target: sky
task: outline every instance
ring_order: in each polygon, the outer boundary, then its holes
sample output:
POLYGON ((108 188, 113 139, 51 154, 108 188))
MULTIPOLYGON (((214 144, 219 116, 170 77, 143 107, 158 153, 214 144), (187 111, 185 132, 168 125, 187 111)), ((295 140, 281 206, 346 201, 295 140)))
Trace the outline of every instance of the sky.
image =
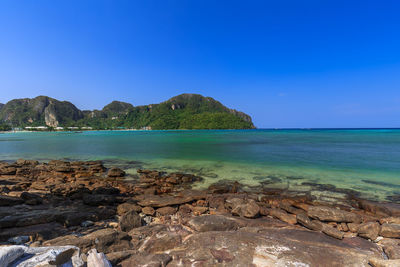
POLYGON ((0 104, 12 99, 45 95, 74 103, 79 109, 100 109, 114 99, 138 105, 158 103, 181 93, 196 93, 215 98, 227 106, 248 113, 258 128, 281 128, 400 127, 400 1, 285 0, 273 1, 158 0, 135 1, 67 0, 1 0, 0 8, 0 104))

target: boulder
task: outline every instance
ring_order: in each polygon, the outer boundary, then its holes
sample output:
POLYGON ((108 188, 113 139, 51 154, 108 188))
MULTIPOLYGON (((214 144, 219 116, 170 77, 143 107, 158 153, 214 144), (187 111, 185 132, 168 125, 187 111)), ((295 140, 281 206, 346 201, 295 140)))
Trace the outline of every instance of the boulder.
POLYGON ((323 227, 323 224, 317 220, 311 220, 306 214, 302 213, 303 214, 297 214, 296 217, 298 223, 302 225, 311 230, 318 231, 322 231, 323 227))
POLYGON ((369 262, 372 267, 396 267, 400 266, 400 260, 382 260, 384 259, 374 257, 374 258, 369 259, 369 262))
POLYGON ((122 170, 118 168, 112 168, 108 170, 107 175, 109 177, 124 177, 126 173, 122 170))
POLYGON ((180 196, 172 196, 166 195, 168 196, 152 195, 147 195, 144 199, 138 202, 139 205, 143 207, 147 206, 160 208, 161 207, 171 206, 178 205, 190 202, 197 199, 196 198, 195 196, 188 195, 180 196))
POLYGON ((393 224, 400 224, 400 217, 384 217, 386 218, 382 218, 378 221, 382 224, 386 223, 393 224))
POLYGON ((118 205, 117 209, 117 213, 118 215, 122 215, 129 211, 133 210, 139 213, 140 212, 142 211, 142 207, 139 206, 133 203, 125 202, 127 203, 125 203, 118 205))
POLYGON ((360 216, 354 213, 349 212, 338 209, 325 206, 310 206, 308 209, 307 214, 309 217, 320 220, 320 221, 337 222, 358 222, 358 224, 361 220, 360 216))
POLYGON ((338 229, 331 226, 327 224, 323 224, 322 232, 328 235, 329 236, 342 240, 344 236, 344 233, 338 230, 338 229))
POLYGON ((193 218, 188 222, 188 226, 196 231, 200 232, 215 231, 226 231, 235 230, 239 228, 239 223, 238 223, 232 218, 220 215, 204 215, 202 216, 198 216, 193 218))
POLYGON ((96 249, 94 248, 89 251, 87 259, 87 267, 112 267, 111 263, 109 262, 104 254, 105 253, 98 253, 96 249))
POLYGON ((245 199, 235 198, 231 198, 226 200, 227 205, 231 210, 232 215, 237 215, 241 217, 252 218, 259 216, 260 208, 254 200, 250 199, 244 200, 245 199))
POLYGON ((142 222, 141 218, 138 213, 133 210, 131 210, 120 217, 119 222, 119 228, 121 231, 128 232, 132 229, 138 227, 142 226, 142 222))
POLYGON ((287 212, 281 209, 275 208, 277 209, 270 209, 268 213, 270 213, 268 214, 277 218, 282 221, 286 222, 293 225, 297 223, 297 220, 295 215, 288 214, 287 212))
POLYGON ((368 223, 363 223, 358 227, 358 231, 357 231, 359 236, 362 237, 373 240, 376 240, 379 234, 381 228, 379 223, 375 222, 366 222, 368 223))
POLYGON ((155 212, 154 208, 150 207, 143 207, 145 208, 141 209, 142 213, 143 213, 147 215, 154 216, 155 212))
POLYGON ((90 249, 95 248, 100 252, 107 253, 124 250, 132 249, 131 238, 128 234, 123 232, 117 231, 113 229, 102 229, 83 236, 69 235, 63 236, 50 240, 43 242, 43 246, 49 246, 70 245, 78 247, 85 253, 89 251, 90 249))
POLYGON ((400 224, 392 224, 384 223, 383 225, 382 223, 380 234, 381 236, 389 238, 400 238, 400 224))
POLYGON ((165 267, 172 260, 171 256, 165 253, 159 254, 152 254, 143 253, 139 254, 136 254, 121 262, 119 266, 124 267, 130 267, 134 266, 139 267, 165 267))
POLYGON ((102 195, 90 194, 86 194, 85 196, 84 194, 83 200, 84 204, 92 206, 111 205, 113 205, 116 201, 116 197, 113 195, 102 195))
POLYGON ((177 209, 173 207, 163 207, 156 210, 157 214, 161 216, 172 215, 176 213, 177 209))

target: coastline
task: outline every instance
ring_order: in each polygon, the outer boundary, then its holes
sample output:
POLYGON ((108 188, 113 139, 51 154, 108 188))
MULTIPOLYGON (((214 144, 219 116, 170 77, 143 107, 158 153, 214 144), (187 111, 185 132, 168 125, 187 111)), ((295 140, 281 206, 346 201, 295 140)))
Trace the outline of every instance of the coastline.
POLYGON ((143 266, 152 260, 164 266, 175 266, 181 262, 184 266, 196 263, 209 266, 218 263, 222 266, 272 266, 295 261, 302 266, 348 266, 358 263, 360 267, 379 262, 398 261, 400 253, 400 204, 377 202, 360 199, 350 194, 342 201, 325 202, 314 198, 308 194, 273 188, 264 187, 260 190, 245 191, 244 186, 237 182, 220 181, 203 190, 192 189, 203 179, 198 176, 181 173, 165 173, 154 170, 139 170, 137 180, 126 180, 124 171, 117 168, 106 169, 101 161, 81 162, 51 161, 47 163, 19 159, 16 163, 0 163, 1 198, 0 241, 4 244, 16 243, 36 247, 75 246, 83 262, 87 259, 86 254, 92 247, 105 254, 114 266, 143 266), (233 245, 236 243, 246 244, 246 249, 233 245))

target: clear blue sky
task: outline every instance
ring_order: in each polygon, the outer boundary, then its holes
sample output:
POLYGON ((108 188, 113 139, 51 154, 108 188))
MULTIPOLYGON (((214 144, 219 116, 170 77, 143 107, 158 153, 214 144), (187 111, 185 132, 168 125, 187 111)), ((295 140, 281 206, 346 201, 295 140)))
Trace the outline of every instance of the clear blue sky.
POLYGON ((213 0, 145 1, 32 0, 28 1, 2 0, 0 6, 0 102, 4 103, 14 98, 31 97, 45 95, 72 102, 82 109, 99 109, 112 100, 126 101, 136 105, 157 103, 184 92, 197 93, 216 98, 224 104, 250 114, 258 127, 400 127, 400 1, 369 0, 355 1, 288 0, 276 1, 217 1, 213 0))

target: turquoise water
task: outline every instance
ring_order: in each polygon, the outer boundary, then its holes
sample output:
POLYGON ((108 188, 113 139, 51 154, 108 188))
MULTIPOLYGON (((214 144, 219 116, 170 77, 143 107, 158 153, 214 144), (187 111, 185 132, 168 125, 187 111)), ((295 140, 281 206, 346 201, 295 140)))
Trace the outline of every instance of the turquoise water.
POLYGON ((272 187, 283 187, 300 191, 314 190, 315 194, 324 189, 316 189, 315 184, 328 184, 340 188, 356 190, 365 197, 383 200, 388 199, 392 200, 400 194, 400 130, 222 130, 200 131, 98 131, 75 133, 62 132, 34 133, 25 132, 0 134, 0 160, 10 160, 25 158, 42 160, 61 159, 89 160, 96 159, 106 160, 110 165, 120 165, 133 175, 138 167, 160 169, 168 171, 186 171, 203 176, 206 180, 198 187, 204 187, 221 179, 237 180, 249 185, 258 185, 262 182, 272 187))

